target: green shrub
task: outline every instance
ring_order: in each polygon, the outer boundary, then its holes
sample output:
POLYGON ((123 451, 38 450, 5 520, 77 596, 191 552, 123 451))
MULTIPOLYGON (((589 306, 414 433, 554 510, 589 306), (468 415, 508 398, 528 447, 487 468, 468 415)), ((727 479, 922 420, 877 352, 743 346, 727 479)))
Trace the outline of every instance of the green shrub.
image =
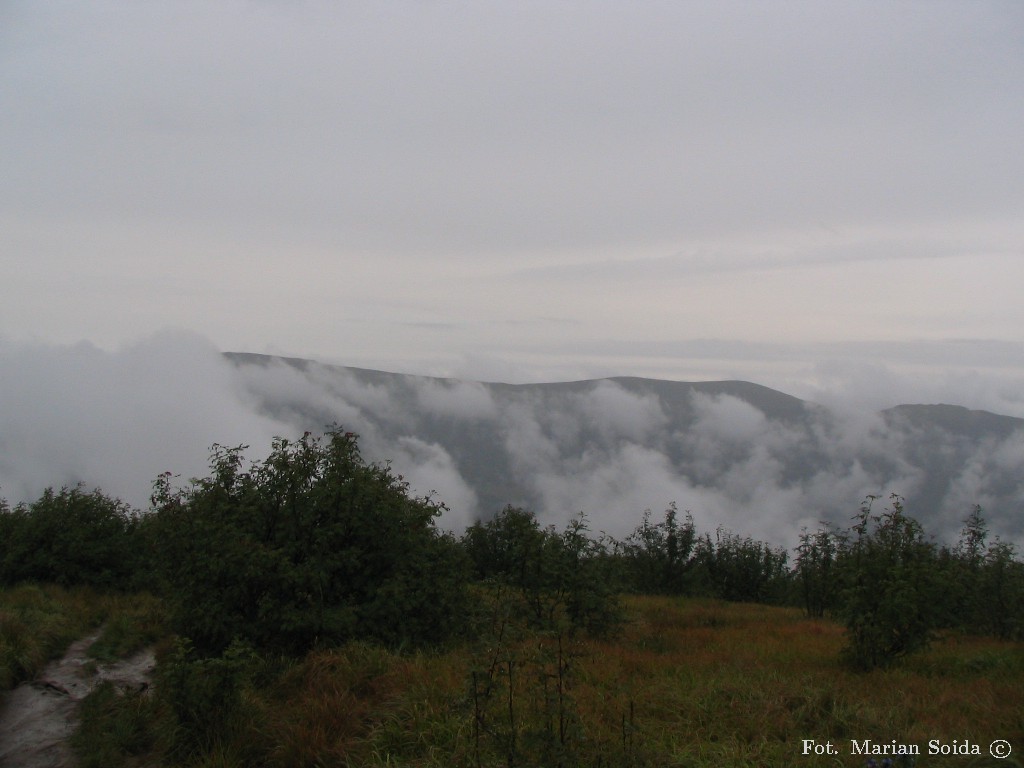
POLYGON ((561 535, 553 527, 541 528, 533 512, 509 506, 490 521, 474 523, 461 538, 476 578, 505 588, 501 592, 512 613, 527 620, 531 627, 548 630, 586 630, 593 634, 603 634, 612 630, 620 621, 616 569, 607 541, 591 538, 585 517, 581 514, 572 520, 561 535))
POLYGON ((720 526, 713 541, 708 533, 697 542, 695 555, 697 578, 704 580, 706 592, 711 596, 734 602, 782 603, 789 591, 790 575, 787 565, 788 555, 785 550, 748 537, 741 537, 720 526))
POLYGON ((63 586, 86 585, 104 589, 130 587, 136 570, 138 553, 133 538, 138 514, 125 503, 105 495, 98 489, 88 492, 80 485, 73 488, 64 487, 58 493, 49 487, 37 501, 10 509, 5 503, 0 510, 0 582, 9 585, 27 581, 55 583, 63 586))
POLYGON ((988 546, 978 578, 977 596, 975 601, 976 621, 972 629, 1006 639, 1021 639, 1024 635, 1024 564, 1017 560, 1014 545, 997 539, 988 546))
POLYGON ((821 618, 829 611, 834 610, 837 604, 839 587, 839 573, 838 562, 846 544, 845 536, 826 524, 822 524, 817 531, 812 534, 805 530, 801 532, 794 569, 801 601, 808 617, 821 618))
POLYGON ((157 695, 170 714, 170 734, 165 737, 168 752, 174 759, 185 762, 197 756, 209 753, 219 742, 228 741, 235 737, 245 721, 243 692, 256 661, 253 651, 240 643, 233 644, 219 656, 210 657, 197 653, 188 640, 179 639, 168 657, 160 661, 156 683, 157 695))
POLYGON ((242 448, 214 447, 209 478, 194 480, 188 490, 174 490, 168 474, 157 479, 153 499, 156 512, 146 528, 167 592, 175 606, 176 630, 204 654, 216 656, 238 638, 258 650, 300 655, 318 645, 331 645, 362 637, 394 645, 422 645, 442 642, 460 629, 465 615, 466 563, 454 541, 438 532, 434 521, 445 507, 429 499, 409 497, 408 485, 386 467, 363 462, 354 434, 332 430, 323 441, 306 434, 298 441, 275 439, 270 457, 243 470, 242 448))
POLYGON ((676 504, 672 503, 666 511, 664 522, 651 524, 649 511, 645 512, 641 523, 618 548, 626 565, 626 583, 632 591, 647 594, 684 594, 692 590, 692 572, 695 564, 694 553, 697 537, 695 525, 691 514, 687 512, 685 522, 679 526, 676 504))
POLYGON ((887 666, 906 655, 924 648, 929 642, 942 614, 941 603, 942 583, 936 570, 936 546, 925 539, 920 523, 905 514, 901 497, 893 493, 890 506, 880 515, 872 515, 871 507, 875 497, 869 497, 861 507, 850 548, 844 560, 844 576, 846 587, 841 610, 847 629, 844 657, 855 668, 865 670, 887 666))

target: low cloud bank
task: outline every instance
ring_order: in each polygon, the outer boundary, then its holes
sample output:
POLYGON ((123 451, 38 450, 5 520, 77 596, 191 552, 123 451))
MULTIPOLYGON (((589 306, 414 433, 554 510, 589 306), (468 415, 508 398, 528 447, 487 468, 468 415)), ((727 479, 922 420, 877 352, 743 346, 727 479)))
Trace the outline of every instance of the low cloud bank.
POLYGON ((274 434, 291 432, 291 426, 257 411, 220 353, 202 338, 187 334, 165 333, 115 352, 106 352, 84 342, 68 347, 0 343, 0 494, 12 503, 36 498, 46 487, 83 482, 146 509, 152 481, 160 472, 171 471, 186 478, 205 474, 209 449, 213 444, 267 446, 274 434))
POLYGON ((1020 510, 1024 505, 1024 434, 1019 430, 975 441, 960 436, 930 448, 957 461, 936 489, 931 459, 915 442, 921 435, 866 410, 807 407, 805 417, 773 413, 771 404, 712 390, 677 396, 669 389, 630 380, 536 386, 493 385, 343 369, 315 364, 293 365, 271 358, 227 359, 200 336, 168 332, 116 351, 104 351, 85 343, 68 347, 0 343, 0 495, 12 502, 35 499, 45 487, 85 482, 145 510, 152 480, 166 470, 186 478, 205 475, 210 445, 249 445, 248 458, 263 459, 274 436, 292 437, 336 424, 358 433, 365 458, 389 462, 418 495, 432 494, 450 507, 441 524, 455 531, 511 502, 532 507, 544 522, 562 526, 571 515, 585 511, 593 529, 624 537, 648 508, 657 516, 671 501, 693 514, 702 532, 720 527, 790 547, 801 529, 826 518, 845 526, 866 495, 896 493, 928 500, 928 509, 909 508, 939 538, 952 540, 973 503, 984 505, 993 530, 1009 539, 1021 538, 1020 510))

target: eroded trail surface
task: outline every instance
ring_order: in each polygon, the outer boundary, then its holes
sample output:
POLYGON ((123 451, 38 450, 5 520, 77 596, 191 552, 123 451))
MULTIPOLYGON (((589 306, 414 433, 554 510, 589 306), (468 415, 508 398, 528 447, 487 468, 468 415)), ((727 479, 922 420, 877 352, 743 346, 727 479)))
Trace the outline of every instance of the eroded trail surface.
POLYGON ((88 648, 101 634, 97 632, 73 643, 63 658, 48 665, 33 682, 23 684, 3 696, 0 706, 0 768, 71 768, 75 763, 67 741, 75 727, 78 704, 101 680, 110 680, 116 685, 124 687, 138 687, 149 682, 154 665, 153 651, 145 650, 131 657, 110 665, 95 665, 86 655, 88 648))

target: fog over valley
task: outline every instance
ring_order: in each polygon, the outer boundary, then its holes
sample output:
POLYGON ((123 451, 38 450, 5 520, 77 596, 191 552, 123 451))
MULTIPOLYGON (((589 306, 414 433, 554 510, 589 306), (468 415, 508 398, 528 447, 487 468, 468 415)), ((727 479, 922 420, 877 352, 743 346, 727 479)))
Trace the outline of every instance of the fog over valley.
MULTIPOLYGON (((797 750, 843 732, 859 745, 931 739, 1024 746, 1024 303, 1024 4, 1023 0, 517 2, 332 2, 328 0, 0 0, 0 319, 0 691, 23 680, 37 697, 58 700, 43 662, 102 621, 100 648, 156 643, 158 663, 147 693, 98 686, 74 736, 80 764, 357 765, 791 765, 797 750), (69 607, 63 630, 49 604, 69 607)), ((845 758, 805 750, 808 767, 845 758)))
POLYGON ((900 493, 927 532, 953 542, 973 504, 981 504, 993 533, 1019 543, 1024 533, 1024 419, 954 405, 897 404, 874 410, 832 397, 827 406, 754 383, 737 381, 691 383, 630 377, 569 382, 505 384, 389 373, 272 356, 220 352, 199 335, 166 332, 110 353, 86 343, 70 346, 0 343, 0 495, 12 503, 36 498, 45 487, 84 482, 146 510, 152 479, 168 470, 182 481, 205 474, 211 445, 248 445, 247 458, 265 458, 273 436, 292 437, 336 425, 358 434, 366 458, 390 462, 418 494, 434 494, 448 506, 441 525, 459 531, 476 518, 489 518, 508 503, 535 510, 542 522, 561 526, 573 515, 584 511, 593 528, 621 538, 634 528, 647 508, 657 517, 671 503, 691 512, 701 532, 721 527, 779 545, 794 546, 801 527, 827 520, 846 526, 866 495, 900 493))
POLYGON ((595 530, 627 534, 647 508, 657 517, 672 502, 712 535, 718 526, 791 547, 801 527, 828 518, 845 527, 867 494, 902 493, 929 533, 953 539, 974 503, 982 505, 993 533, 1021 541, 1024 392, 1024 160, 1019 135, 1024 116, 1024 4, 1002 0, 860 3, 645 2, 388 3, 11 0, 0 4, 0 103, 13 105, 0 131, 0 492, 10 503, 34 499, 46 486, 84 481, 145 510, 156 475, 206 476, 210 445, 247 446, 250 460, 266 458, 272 440, 339 425, 358 434, 366 458, 391 462, 419 494, 435 491, 450 509, 442 523, 454 529, 518 503, 554 525, 584 511, 595 530))

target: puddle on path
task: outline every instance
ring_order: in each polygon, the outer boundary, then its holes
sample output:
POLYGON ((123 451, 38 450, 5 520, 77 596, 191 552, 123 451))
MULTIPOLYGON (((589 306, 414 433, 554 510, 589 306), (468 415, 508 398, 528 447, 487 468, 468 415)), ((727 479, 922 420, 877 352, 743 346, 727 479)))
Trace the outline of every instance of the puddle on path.
POLYGON ((75 728, 78 704, 101 680, 109 680, 121 687, 148 685, 155 663, 152 650, 148 649, 116 663, 94 667, 93 661, 86 656, 87 649, 101 635, 98 631, 71 644, 63 658, 48 665, 34 681, 23 684, 3 695, 0 705, 0 768, 72 768, 75 763, 66 741, 75 728))

